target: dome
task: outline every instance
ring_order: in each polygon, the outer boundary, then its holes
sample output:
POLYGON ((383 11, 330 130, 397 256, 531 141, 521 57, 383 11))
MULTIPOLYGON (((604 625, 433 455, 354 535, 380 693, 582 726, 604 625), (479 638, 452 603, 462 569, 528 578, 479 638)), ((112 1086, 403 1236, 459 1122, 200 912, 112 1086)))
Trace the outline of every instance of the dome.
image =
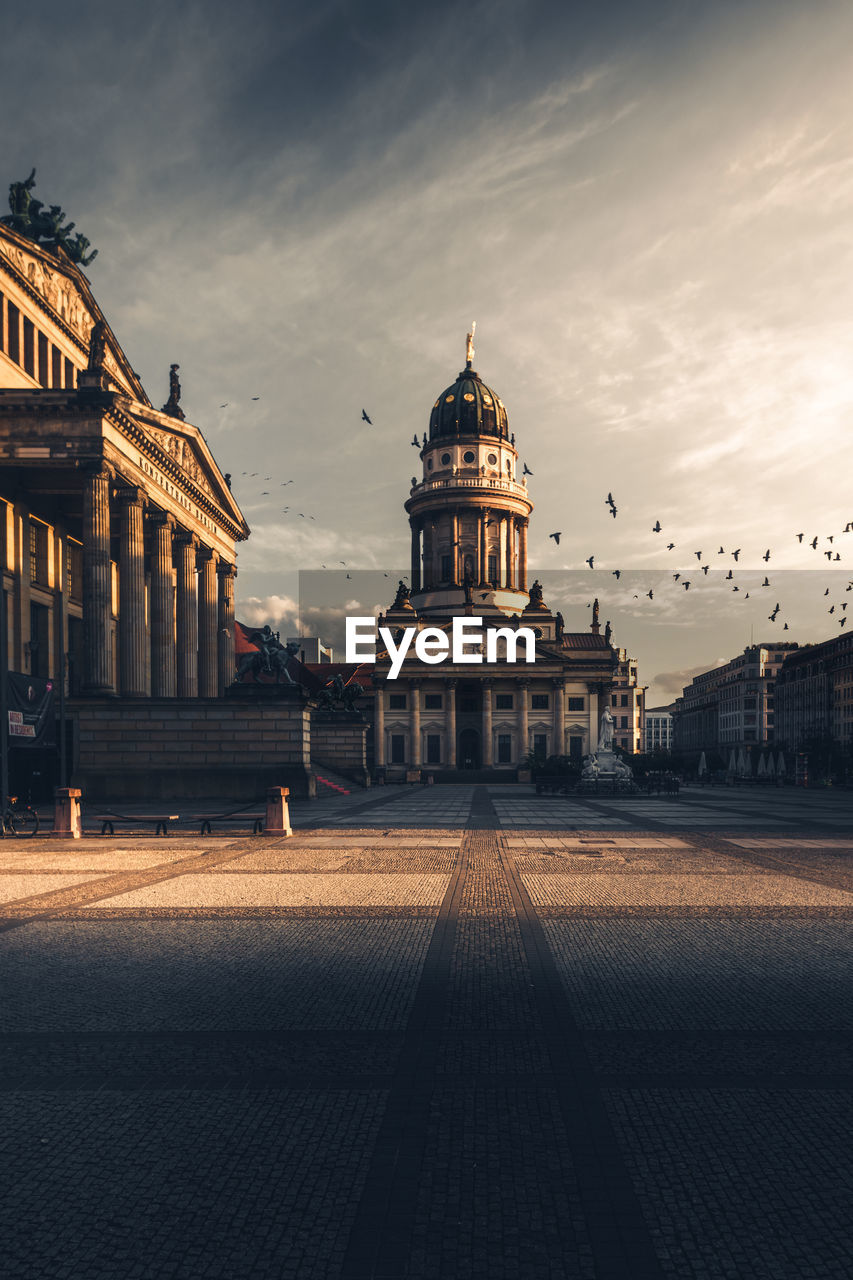
POLYGON ((489 436, 507 438, 508 432, 506 410, 494 391, 484 384, 477 373, 466 367, 451 386, 445 389, 434 404, 430 417, 429 440, 452 436, 489 436))

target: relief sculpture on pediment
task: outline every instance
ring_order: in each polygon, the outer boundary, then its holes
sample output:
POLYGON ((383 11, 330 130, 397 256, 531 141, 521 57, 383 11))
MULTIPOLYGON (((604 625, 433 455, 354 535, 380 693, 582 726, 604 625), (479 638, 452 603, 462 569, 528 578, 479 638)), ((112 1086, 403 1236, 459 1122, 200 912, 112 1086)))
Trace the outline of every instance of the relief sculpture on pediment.
POLYGON ((94 323, 77 289, 63 276, 45 265, 38 259, 26 253, 18 247, 0 240, 0 251, 32 288, 41 295, 54 312, 79 335, 88 346, 90 332, 94 323))
POLYGON ((146 427, 147 432, 164 452, 168 454, 185 473, 202 489, 213 498, 213 491, 196 459, 193 449, 189 442, 182 438, 171 433, 150 427, 146 427))

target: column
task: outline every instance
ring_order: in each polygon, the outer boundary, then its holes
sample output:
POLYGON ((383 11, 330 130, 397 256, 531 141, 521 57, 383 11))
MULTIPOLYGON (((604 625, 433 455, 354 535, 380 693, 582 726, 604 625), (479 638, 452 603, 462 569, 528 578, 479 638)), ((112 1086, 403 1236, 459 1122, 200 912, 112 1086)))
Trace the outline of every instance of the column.
POLYGON ((175 697, 177 690, 174 592, 173 579, 173 552, 172 547, 175 524, 174 517, 160 512, 152 519, 153 535, 151 570, 151 689, 153 697, 175 697))
POLYGON ((591 683, 587 685, 589 700, 589 754, 593 753, 597 750, 598 744, 599 709, 599 685, 591 683))
POLYGON ((439 540, 438 531, 434 522, 431 524, 431 570, 432 572, 431 585, 434 589, 440 580, 439 540))
POLYGON ((384 686, 377 682, 375 689, 374 747, 374 763, 377 768, 385 768, 385 751, 384 686))
POLYGON ((552 679, 554 702, 554 732, 555 738, 554 753, 561 756, 566 754, 565 729, 565 680, 558 678, 552 679))
POLYGON ((203 697, 216 697, 218 692, 218 648, 217 639, 218 609, 217 570, 218 556, 209 547, 202 547, 199 554, 198 670, 198 696, 203 697))
POLYGON ((456 769, 457 764, 456 713, 456 679, 445 680, 446 712, 445 720, 447 739, 447 751, 446 756, 448 769, 456 769))
POLYGON ((507 564, 507 586, 514 589, 515 583, 515 539, 516 535, 515 520, 514 516, 507 517, 507 545, 508 549, 507 564))
POLYGON ((413 768, 421 768, 421 728, 420 705, 420 687, 418 682, 411 680, 409 684, 410 706, 410 760, 413 768))
POLYGON ((146 503, 144 490, 135 487, 119 491, 121 509, 119 576, 119 683, 122 696, 142 697, 147 695, 145 675, 146 641, 143 514, 146 503))
POLYGON ((421 589, 421 568, 420 545, 420 531, 418 525, 414 520, 410 520, 411 536, 411 566, 410 579, 412 592, 417 594, 421 589))
POLYGON ((498 566, 498 580, 495 585, 498 587, 506 587, 508 578, 507 561, 507 518, 504 514, 499 517, 499 543, 498 566))
POLYGON ((518 764, 523 767, 525 758, 530 748, 529 739, 528 706, 528 692, 529 680, 525 679, 516 680, 518 702, 517 729, 519 741, 518 752, 518 764))
POLYGON ((110 489, 114 474, 113 469, 104 463, 88 474, 84 482, 83 499, 83 576, 84 692, 93 695, 114 694, 111 633, 112 592, 110 556, 110 489))
POLYGON ((198 595, 195 569, 197 540, 194 535, 182 532, 176 539, 178 554, 178 568, 176 614, 177 632, 177 697, 198 697, 198 595))
POLYGON ((459 584, 461 576, 459 572, 459 517, 458 512, 454 511, 451 517, 451 559, 452 575, 451 579, 454 584, 459 584))
POLYGON ((218 691, 221 696, 234 681, 236 673, 235 648, 234 581, 237 571, 233 565, 220 561, 217 567, 218 590, 218 691))
POLYGON ((528 591, 527 572, 527 544, 528 520, 524 519, 520 522, 519 543, 518 586, 520 590, 528 591))
POLYGON ((483 768, 491 768, 493 764, 493 748, 492 744, 493 730, 492 725, 493 705, 492 701, 493 695, 493 681, 485 680, 482 685, 483 690, 482 749, 482 762, 483 768))
POLYGON ((477 515, 475 528, 476 532, 475 561, 474 568, 475 584, 482 584, 484 578, 482 552, 484 516, 482 512, 477 515))

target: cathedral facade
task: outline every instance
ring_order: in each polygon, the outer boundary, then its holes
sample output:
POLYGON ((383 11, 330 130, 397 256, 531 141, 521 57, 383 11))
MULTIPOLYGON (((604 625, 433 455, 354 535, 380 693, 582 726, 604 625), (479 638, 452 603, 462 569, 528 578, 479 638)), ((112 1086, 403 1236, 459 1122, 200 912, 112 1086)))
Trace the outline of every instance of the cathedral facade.
POLYGON ((532 506, 525 475, 518 477, 519 458, 503 402, 473 369, 473 344, 469 337, 466 366, 434 402, 420 455, 423 475, 415 477, 405 506, 411 529, 410 589, 402 583, 395 602, 379 622, 391 630, 437 628, 449 634, 456 616, 482 619, 483 637, 479 655, 485 660, 489 630, 531 628, 535 637, 535 662, 506 662, 504 644, 498 640, 496 660, 472 665, 449 661, 433 666, 422 663, 410 648, 396 678, 392 680, 390 654, 379 652, 374 672, 374 755, 376 770, 388 777, 430 774, 446 778, 484 770, 509 779, 526 766, 529 755, 582 757, 597 748, 600 716, 609 702, 618 654, 600 628, 597 605, 589 631, 567 632, 562 615, 549 609, 538 581, 529 584, 527 539, 532 506))

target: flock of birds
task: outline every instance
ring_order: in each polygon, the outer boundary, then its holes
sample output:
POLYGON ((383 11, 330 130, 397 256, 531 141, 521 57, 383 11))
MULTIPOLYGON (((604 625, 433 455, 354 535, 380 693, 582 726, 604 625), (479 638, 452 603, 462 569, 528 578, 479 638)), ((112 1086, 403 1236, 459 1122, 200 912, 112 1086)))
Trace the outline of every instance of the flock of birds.
MULTIPOLYGON (((841 553, 834 544, 836 533, 807 536, 804 530, 793 535, 799 544, 805 544, 814 552, 819 552, 832 565, 842 562, 841 553)), ((695 576, 690 576, 682 569, 671 573, 673 582, 686 592, 696 588, 699 573, 707 579, 712 565, 703 548, 691 552, 696 559, 695 576)), ((745 601, 753 597, 753 587, 742 577, 736 582, 734 570, 730 566, 723 580, 731 585, 731 591, 745 601)), ((828 615, 840 615, 835 619, 842 630, 847 624, 847 600, 831 600, 827 610, 828 615)), ((747 572, 740 563, 742 547, 727 550, 721 544, 714 556, 731 556, 740 573, 747 572)), ((313 514, 293 510, 290 504, 281 508, 281 514, 286 516, 293 513, 296 518, 317 521, 313 514)), ((260 473, 244 471, 241 475, 248 481, 273 482, 272 474, 260 478, 260 473)), ((604 501, 611 517, 615 519, 619 511, 611 491, 604 501)), ((784 606, 776 600, 766 618, 775 624, 784 606)), ((427 444, 426 434, 420 441, 415 433, 411 446, 422 450, 427 444)), ((758 589, 761 593, 773 587, 766 572, 758 589)), ((660 535, 665 531, 658 518, 651 528, 651 534, 660 535)), ((371 427, 374 421, 363 407, 360 421, 371 427)), ((768 565, 774 552, 768 547, 759 558, 768 565)), ((553 531, 548 535, 559 547, 563 531, 553 531)), ((655 600, 655 587, 650 585, 643 595, 651 601, 655 600)), ((617 567, 609 572, 618 582, 625 571, 617 567)), ((595 553, 584 560, 590 570, 595 570, 595 553)), ((667 552, 677 551, 678 547, 672 540, 664 544, 667 552)), ((841 534, 853 534, 853 521, 848 521, 841 534)), ((278 487, 284 488, 295 483, 292 479, 277 481, 278 487)), ((533 472, 524 461, 522 476, 533 476, 533 472)), ((260 497, 273 497, 273 490, 261 490, 260 497)), ((853 592, 853 579, 849 579, 844 593, 853 592)), ((789 623, 782 618, 782 631, 789 631, 789 623)), ((339 559, 338 566, 348 570, 348 563, 339 559)), ((824 600, 831 595, 828 585, 823 592, 824 600)), ((635 592, 633 599, 640 599, 640 594, 635 592)), ((252 396, 253 401, 261 400, 259 396, 252 396)), ((345 578, 352 579, 348 571, 345 578)), ((330 567, 323 563, 322 569, 330 567)), ((227 403, 220 408, 229 407, 227 403)))
MULTIPOLYGON (((841 553, 835 545, 836 533, 821 535, 812 535, 805 543, 814 552, 818 551, 833 565, 842 561, 841 553), (822 546, 822 542, 829 543, 829 547, 822 546)), ((740 594, 743 601, 751 598, 750 584, 742 578, 740 582, 735 581, 735 572, 730 566, 723 580, 732 584, 731 591, 740 594)), ((834 619, 842 630, 846 626, 848 602, 840 599, 831 601, 827 610, 828 615, 841 615, 834 619)), ((696 573, 707 578, 712 565, 702 548, 692 552, 696 559, 696 573)), ((683 569, 671 573, 673 581, 686 592, 697 584, 683 569)), ((747 572, 740 564, 743 547, 727 550, 722 544, 714 555, 731 557, 740 570, 747 572)), ((784 606, 777 600, 767 616, 770 622, 775 623, 784 606)), ((605 500, 611 516, 616 517, 618 509, 610 491, 605 500)), ((769 546, 758 558, 767 566, 774 553, 769 546)), ((766 572, 759 586, 760 592, 773 586, 766 572)), ((658 535, 665 533, 659 518, 651 528, 651 533, 658 535)), ((584 560, 590 570, 595 570, 595 553, 584 560)), ((555 531, 547 535, 559 545, 562 531, 555 531)), ((853 521, 848 521, 841 534, 853 534, 853 521)), ((624 570, 616 568, 609 572, 619 582, 624 570)), ((654 586, 650 586, 644 593, 649 600, 655 599, 654 586)), ((669 552, 677 550, 676 542, 667 541, 664 548, 669 552)), ((793 535, 800 546, 804 543, 805 531, 793 535)), ((853 592, 853 580, 848 578, 845 593, 853 592)), ((783 619, 782 631, 789 631, 789 623, 783 619)), ((823 593, 824 600, 831 595, 828 585, 823 593)), ((637 592, 632 598, 640 599, 637 592)))

